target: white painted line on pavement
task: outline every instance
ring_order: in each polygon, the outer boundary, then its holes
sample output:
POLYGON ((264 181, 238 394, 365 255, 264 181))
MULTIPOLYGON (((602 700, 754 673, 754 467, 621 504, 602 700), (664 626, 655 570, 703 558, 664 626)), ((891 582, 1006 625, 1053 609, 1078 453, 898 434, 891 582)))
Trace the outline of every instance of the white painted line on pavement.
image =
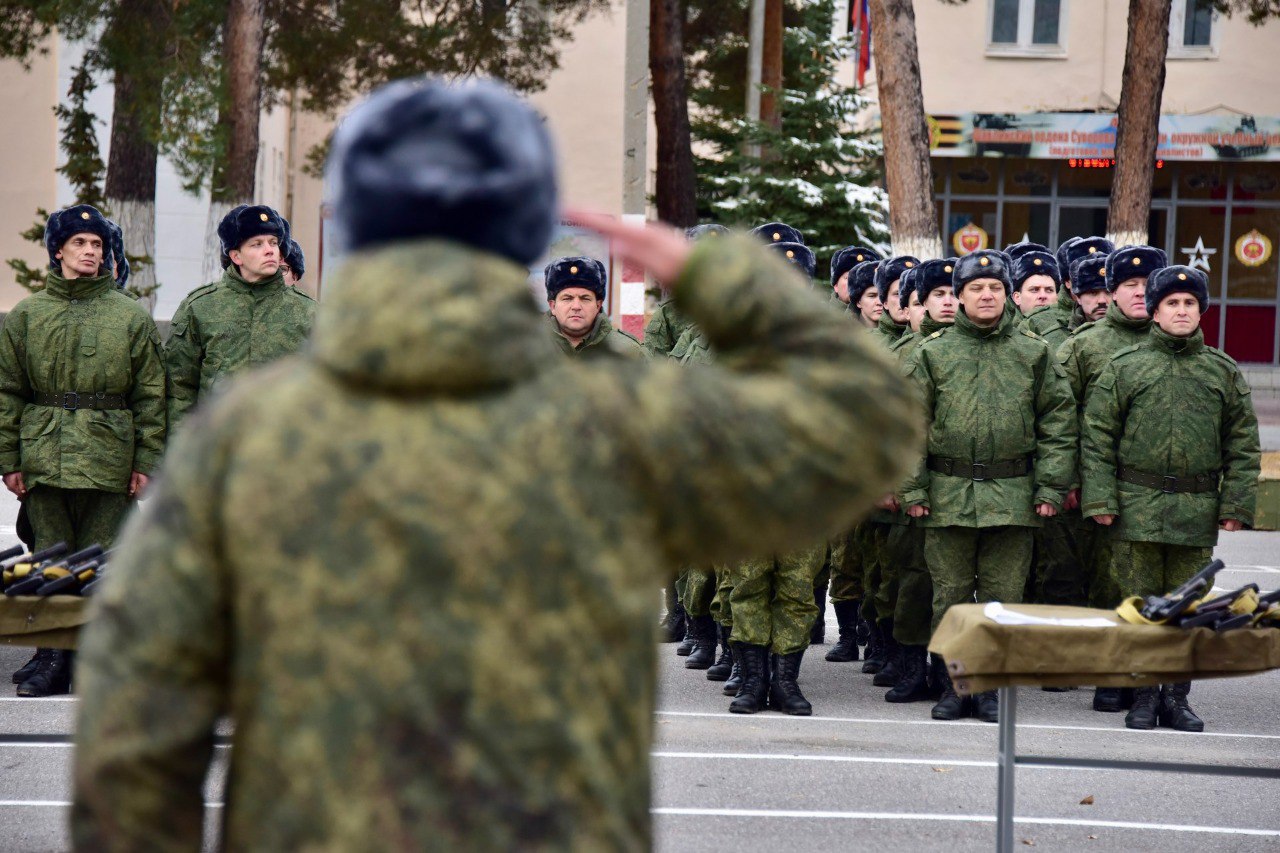
POLYGON ((0 697, 0 701, 22 703, 35 707, 39 703, 62 702, 73 702, 78 701, 76 696, 63 696, 61 697, 42 697, 38 698, 24 697, 0 697))
POLYGON ((13 536, 17 535, 16 525, 0 525, 0 535, 13 536))
POLYGON ((1251 565, 1236 565, 1236 566, 1225 568, 1218 573, 1243 572, 1273 574, 1280 574, 1280 568, 1271 566, 1251 565))
POLYGON ((831 755, 767 754, 655 751, 650 753, 651 757, 664 758, 693 759, 767 760, 786 761, 809 761, 878 764, 893 764, 974 767, 989 768, 997 766, 997 762, 992 760, 964 760, 831 755))
MULTIPOLYGON (((801 811, 779 810, 677 808, 651 808, 651 814, 670 816, 705 816, 863 820, 896 820, 982 823, 995 823, 996 817, 987 815, 961 815, 878 812, 801 811)), ((1280 830, 1248 828, 1148 823, 1060 818, 1015 817, 1014 824, 1030 825, 1099 827, 1123 829, 1140 829, 1212 834, 1228 834, 1271 837, 1280 837, 1280 830)))
MULTIPOLYGON (((0 807, 57 808, 69 808, 73 804, 69 801, 41 800, 0 800, 0 807)), ((224 807, 224 803, 209 802, 205 802, 203 807, 208 808, 220 809, 224 807)))
MULTIPOLYGON (((1179 732, 1167 729, 1137 730, 1128 729, 1123 726, 1122 717, 1118 717, 1119 727, 1100 727, 1059 724, 1033 724, 1019 723, 1017 729, 1041 729, 1059 731, 1084 731, 1145 736, 1164 735, 1179 737, 1213 737, 1280 740, 1280 735, 1222 732, 1203 732, 1199 733, 1179 732)), ((819 716, 802 717, 777 714, 759 714, 750 716, 752 721, 840 722, 845 723, 939 726, 954 728, 960 727, 987 730, 995 737, 998 729, 993 724, 974 721, 899 720, 878 718, 854 718, 819 716)), ((658 710, 655 716, 701 717, 727 719, 736 719, 728 713, 658 710)))

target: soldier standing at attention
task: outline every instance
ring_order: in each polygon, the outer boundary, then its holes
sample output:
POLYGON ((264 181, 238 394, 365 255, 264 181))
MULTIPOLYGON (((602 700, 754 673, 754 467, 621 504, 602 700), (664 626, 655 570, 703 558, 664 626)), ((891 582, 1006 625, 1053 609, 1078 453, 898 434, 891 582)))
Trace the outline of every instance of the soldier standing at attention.
POLYGON ((588 257, 564 257, 551 262, 544 269, 545 290, 549 309, 548 321, 553 331, 553 338, 562 352, 569 356, 585 358, 617 357, 634 359, 646 357, 639 341, 625 332, 614 328, 607 313, 603 309, 606 293, 606 271, 602 262, 588 257))
MULTIPOLYGON (((907 367, 924 400, 929 430, 926 459, 915 477, 904 486, 901 499, 911 516, 924 520, 925 557, 933 581, 933 630, 953 604, 994 601, 1021 601, 1032 557, 1032 529, 1060 510, 1074 475, 1076 451, 1075 407, 1068 387, 1048 344, 1033 333, 1014 329, 1003 308, 1012 288, 1008 258, 1002 252, 982 250, 963 257, 954 265, 953 284, 962 309, 951 329, 918 345, 907 367)), ((932 711, 934 719, 953 720, 964 716, 967 703, 959 698, 948 678, 942 697, 932 711)), ((975 696, 974 716, 993 723, 998 717, 997 695, 991 691, 975 696)))
POLYGON ((1046 251, 1028 250, 1011 256, 1013 285, 1012 299, 1024 317, 1050 305, 1054 302, 1063 286, 1056 259, 1046 251))
MULTIPOLYGON (((669 298, 660 303, 644 328, 643 343, 645 350, 651 357, 672 355, 672 350, 690 326, 689 321, 677 313, 669 298)), ((686 229, 686 237, 691 241, 709 238, 716 238, 729 233, 729 229, 719 224, 703 224, 686 229)))
POLYGON ((881 261, 869 260, 855 265, 849 274, 848 283, 850 298, 850 310, 864 327, 870 330, 876 329, 884 309, 875 286, 875 273, 881 261))
POLYGON ((1069 331, 1073 332, 1085 323, 1101 320, 1106 314, 1111 297, 1105 276, 1107 256, 1100 253, 1074 261, 1071 271, 1074 291, 1077 301, 1076 320, 1069 326, 1069 331))
POLYGON ((280 267, 291 240, 286 223, 272 207, 241 205, 230 211, 219 224, 218 233, 226 265, 221 279, 190 292, 175 312, 164 354, 169 377, 168 419, 173 430, 191 408, 210 393, 217 383, 236 373, 298 351, 309 334, 316 304, 311 298, 285 283, 280 267))
MULTIPOLYGON (((1168 266, 1154 272, 1145 283, 1145 304, 1153 322, 1146 340, 1116 352, 1093 384, 1086 407, 1082 440, 1083 512, 1105 528, 1112 556, 1110 567, 1122 596, 1160 595, 1181 585, 1209 561, 1220 530, 1237 531, 1253 523, 1260 459, 1258 428, 1248 383, 1231 357, 1205 344, 1199 322, 1209 303, 1207 276, 1187 266, 1168 266)), ((1125 719, 1128 728, 1151 729, 1157 724, 1183 731, 1203 731, 1203 723, 1188 704, 1189 682, 1135 689, 1134 705, 1125 719)))
POLYGON ((527 287, 528 265, 543 254, 561 217, 552 149, 542 117, 500 85, 476 80, 453 84, 421 79, 395 82, 374 93, 337 127, 328 165, 337 245, 351 260, 332 277, 307 351, 241 380, 191 419, 166 462, 151 508, 126 533, 84 639, 71 823, 75 844, 85 850, 197 849, 206 823, 202 791, 221 717, 235 725, 221 840, 226 849, 359 849, 388 841, 406 849, 648 849, 651 844, 649 761, 655 697, 654 589, 677 568, 787 552, 821 541, 904 476, 918 443, 920 411, 891 363, 806 287, 779 285, 793 274, 754 240, 731 237, 691 245, 673 228, 633 225, 595 214, 570 214, 670 288, 677 307, 704 331, 719 359, 691 370, 663 361, 566 359, 558 350, 527 287))
POLYGON ((880 256, 871 249, 858 246, 848 246, 839 250, 833 255, 830 266, 830 275, 833 291, 833 301, 838 303, 837 307, 846 308, 851 305, 850 276, 854 267, 866 261, 880 260, 880 256))
MULTIPOLYGON (((128 275, 118 228, 91 205, 78 205, 53 213, 44 232, 49 265, 45 288, 19 302, 5 319, 0 337, 0 458, 5 486, 22 501, 34 532, 35 551, 62 541, 75 551, 96 543, 109 548, 132 502, 142 495, 163 453, 166 432, 164 367, 156 325, 144 309, 121 291, 128 275)), ((42 648, 15 676, 19 697, 38 697, 69 693, 72 651, 42 648)))

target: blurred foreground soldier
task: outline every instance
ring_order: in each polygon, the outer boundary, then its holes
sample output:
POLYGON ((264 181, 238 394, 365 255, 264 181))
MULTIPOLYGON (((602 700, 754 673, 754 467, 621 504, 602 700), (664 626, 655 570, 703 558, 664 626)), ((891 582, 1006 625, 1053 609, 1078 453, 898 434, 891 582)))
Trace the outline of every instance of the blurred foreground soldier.
POLYGON ((170 428, 175 428, 193 406, 210 394, 216 384, 245 369, 260 366, 298 351, 309 334, 316 304, 310 297, 286 284, 281 268, 282 258, 292 245, 287 224, 274 209, 260 205, 241 205, 228 212, 217 228, 225 263, 222 279, 190 292, 175 312, 164 354, 169 375, 168 415, 170 428))
MULTIPOLYGON (((657 307, 644 329, 643 344, 646 352, 651 356, 670 356, 674 347, 691 325, 687 319, 677 313, 671 299, 664 299, 657 307)), ((703 224, 686 229, 686 237, 692 241, 718 238, 729 233, 729 229, 719 224, 703 224)))
POLYGON ((677 567, 795 549, 826 537, 900 477, 918 438, 919 412, 886 360, 804 288, 777 285, 790 272, 752 240, 731 237, 690 245, 671 228, 627 225, 594 213, 574 216, 612 241, 619 254, 670 285, 677 308, 703 329, 721 358, 709 365, 564 359, 528 293, 527 266, 542 255, 560 218, 552 148, 541 117, 499 85, 413 80, 389 84, 352 112, 334 134, 328 173, 339 249, 353 253, 329 286, 308 351, 235 383, 222 398, 195 415, 170 455, 152 506, 127 533, 84 642, 72 829, 81 850, 197 849, 205 822, 202 792, 217 720, 225 713, 235 727, 221 838, 226 849, 649 849, 649 753, 654 707, 653 591, 677 567))
POLYGON ((1075 318, 1068 328, 1073 332, 1083 324, 1100 320, 1106 315, 1111 296, 1105 276, 1107 256, 1100 254, 1076 261, 1071 268, 1071 276, 1078 307, 1075 318))
MULTIPOLYGON (((0 335, 0 453, 5 486, 22 501, 31 523, 37 551, 64 540, 73 551, 97 543, 109 548, 133 500, 143 493, 165 447, 165 377, 158 333, 152 319, 140 305, 121 291, 127 276, 116 227, 91 205, 79 205, 53 213, 44 232, 49 265, 45 289, 22 300, 6 317, 0 335)), ((15 676, 19 696, 38 697, 69 692, 71 652, 45 648, 15 676)))
MULTIPOLYGON (((1248 383, 1230 356, 1204 344, 1200 320, 1209 303, 1207 276, 1187 266, 1169 266, 1154 272, 1145 283, 1145 302, 1153 323, 1147 339, 1114 355, 1095 382, 1086 407, 1082 451, 1084 513, 1106 528, 1112 554, 1110 566, 1123 596, 1158 596, 1181 585, 1209 561, 1220 530, 1237 531, 1253 523, 1260 459, 1258 428, 1248 383)), ((1157 724, 1183 731, 1203 731, 1203 724, 1188 705, 1189 682, 1136 689, 1134 704, 1126 718, 1128 728, 1151 729, 1157 724)))
POLYGON ((545 290, 549 309, 548 321, 554 331, 554 340, 566 355, 585 358, 643 358, 645 354, 640 342, 625 332, 614 328, 607 313, 603 309, 606 292, 606 271, 602 262, 588 257, 564 257, 551 262, 544 270, 545 290))
MULTIPOLYGON (((923 395, 929 426, 927 456, 916 476, 903 487, 901 500, 912 517, 924 520, 926 561, 933 581, 933 631, 951 605, 975 601, 1020 602, 1032 557, 1032 529, 1060 510, 1073 476, 1076 456, 1075 406, 1047 342, 1032 333, 1014 328, 1004 309, 1011 287, 1008 257, 997 251, 977 251, 958 260, 952 282, 962 308, 952 328, 919 344, 907 368, 923 395)), ((935 719, 954 720, 966 715, 969 702, 959 699, 949 679, 932 714, 935 719)), ((975 696, 973 715, 984 721, 996 722, 998 712, 995 690, 975 696)))

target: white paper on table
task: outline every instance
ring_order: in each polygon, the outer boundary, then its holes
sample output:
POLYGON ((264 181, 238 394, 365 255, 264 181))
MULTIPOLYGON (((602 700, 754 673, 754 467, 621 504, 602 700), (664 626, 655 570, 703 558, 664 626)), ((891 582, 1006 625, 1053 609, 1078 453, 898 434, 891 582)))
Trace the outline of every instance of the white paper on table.
POLYGON ((1008 609, 998 602, 989 602, 984 609, 984 615, 998 624, 1007 625, 1040 625, 1074 627, 1114 627, 1116 623, 1106 618, 1100 617, 1072 618, 1048 618, 1016 612, 1008 609))

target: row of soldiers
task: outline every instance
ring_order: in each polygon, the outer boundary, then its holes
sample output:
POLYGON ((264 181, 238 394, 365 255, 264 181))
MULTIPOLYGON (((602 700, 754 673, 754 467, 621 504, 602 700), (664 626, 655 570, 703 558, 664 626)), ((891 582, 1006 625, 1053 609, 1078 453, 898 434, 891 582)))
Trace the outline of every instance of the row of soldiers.
MULTIPOLYGON (((18 532, 35 551, 64 541, 73 552, 95 543, 109 549, 129 509, 144 494, 174 428, 227 377, 299 350, 310 331, 316 302, 292 285, 305 273, 305 261, 285 219, 267 206, 241 205, 230 211, 218 226, 223 273, 220 279, 190 292, 174 315, 168 340, 164 344, 149 313, 125 291, 129 273, 121 228, 89 204, 56 211, 47 222, 44 240, 49 260, 45 288, 22 300, 6 317, 0 333, 0 458, 5 486, 21 501, 18 532)), ((73 652, 40 648, 32 659, 12 675, 19 697, 37 697, 69 693, 73 652)))
MULTIPOLYGON (((1219 530, 1238 530, 1252 523, 1260 453, 1249 387, 1232 359, 1204 343, 1199 320, 1209 304, 1207 277, 1198 269, 1169 265, 1163 251, 1149 246, 1116 247, 1102 237, 1069 238, 1055 252, 1031 241, 946 259, 884 258, 870 248, 852 245, 833 254, 829 301, 898 358, 904 378, 923 398, 929 435, 916 473, 843 535, 804 552, 749 561, 739 566, 689 567, 669 591, 663 627, 690 669, 706 670, 708 680, 723 681, 734 712, 751 713, 769 706, 795 715, 812 713, 795 680, 807 645, 823 642, 828 588, 840 632, 827 661, 862 663, 890 702, 934 701, 932 718, 999 720, 995 691, 962 698, 955 692, 943 661, 927 654, 928 640, 950 605, 991 601, 1115 607, 1127 595, 1156 595, 1178 586, 1209 560, 1219 530)), ((1189 682, 1154 688, 1095 690, 1092 707, 1103 712, 1127 711, 1126 726, 1201 731, 1204 725, 1188 704, 1189 682)), ((699 332, 664 303, 647 324, 644 343, 651 356, 704 364, 714 357, 699 332)), ((770 222, 752 232, 787 257, 812 282, 815 261, 798 230, 770 222)), ((690 230, 691 240, 722 233, 717 225, 690 230)))

